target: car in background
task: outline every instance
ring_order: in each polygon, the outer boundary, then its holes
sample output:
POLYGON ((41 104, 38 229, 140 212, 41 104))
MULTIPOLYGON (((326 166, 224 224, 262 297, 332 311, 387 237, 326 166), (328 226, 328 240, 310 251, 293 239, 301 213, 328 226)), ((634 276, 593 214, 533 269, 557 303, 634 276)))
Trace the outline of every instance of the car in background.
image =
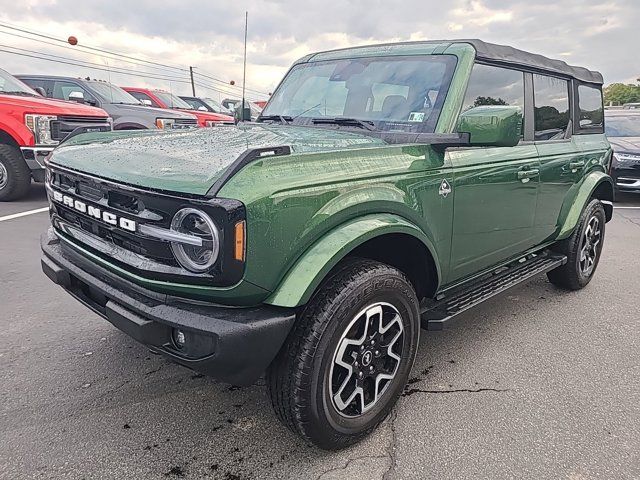
POLYGON ((62 141, 72 135, 85 132, 110 131, 112 127, 109 115, 101 109, 69 102, 57 101, 44 98, 30 87, 0 68, 0 201, 16 200, 24 196, 28 191, 32 178, 38 182, 43 182, 45 177, 44 158, 62 141))
POLYGON ((640 109, 626 109, 622 110, 606 110, 605 115, 605 132, 613 149, 613 153, 610 170, 610 174, 614 181, 617 191, 640 192, 640 109))
POLYGON ((106 111, 113 120, 113 130, 166 129, 197 127, 196 117, 186 113, 146 107, 133 97, 119 87, 103 81, 69 77, 36 75, 18 75, 17 77, 33 88, 43 89, 47 97, 74 101, 78 103, 99 107, 106 111))
POLYGON ((627 103, 622 106, 622 109, 627 109, 625 110, 632 109, 640 109, 640 103, 627 103))
POLYGON ((235 112, 225 107, 219 102, 212 98, 208 97, 178 96, 183 100, 189 104, 192 108, 196 110, 205 111, 227 115, 233 116, 235 112))
MULTIPOLYGON (((240 106, 243 100, 237 99, 227 99, 222 100, 221 104, 227 108, 232 109, 234 113, 234 116, 237 120, 241 118, 240 111, 240 106)), ((261 108, 254 102, 247 101, 246 103, 248 108, 250 109, 250 120, 255 122, 262 112, 262 108, 261 108)))
POLYGON ((197 118, 199 127, 211 127, 221 125, 232 125, 235 123, 232 116, 195 109, 189 104, 172 93, 161 90, 154 90, 145 88, 133 87, 121 87, 127 92, 146 105, 164 109, 184 111, 193 115, 197 118))

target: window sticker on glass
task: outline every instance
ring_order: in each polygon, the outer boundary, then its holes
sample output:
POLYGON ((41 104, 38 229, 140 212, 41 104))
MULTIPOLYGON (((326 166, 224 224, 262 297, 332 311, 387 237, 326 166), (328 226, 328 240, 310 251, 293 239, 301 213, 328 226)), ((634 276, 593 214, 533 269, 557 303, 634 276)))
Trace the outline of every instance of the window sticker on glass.
POLYGON ((425 113, 423 112, 411 112, 408 119, 409 122, 423 122, 425 117, 425 113))

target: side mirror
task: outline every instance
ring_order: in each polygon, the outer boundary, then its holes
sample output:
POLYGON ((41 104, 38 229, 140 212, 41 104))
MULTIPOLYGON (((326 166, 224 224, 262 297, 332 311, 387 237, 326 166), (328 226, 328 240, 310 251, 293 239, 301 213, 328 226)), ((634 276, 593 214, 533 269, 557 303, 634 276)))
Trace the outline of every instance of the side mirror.
POLYGON ((140 100, 140 102, 142 105, 149 106, 153 106, 151 100, 147 99, 144 99, 140 100))
POLYGON ((206 112, 208 111, 206 107, 202 106, 199 106, 197 110, 206 112))
POLYGON ((68 98, 70 101, 74 101, 80 103, 85 103, 85 101, 84 94, 80 91, 72 91, 71 93, 70 91, 68 98))
POLYGON ((34 87, 33 90, 37 92, 37 93, 43 97, 47 97, 46 91, 45 91, 43 87, 34 87))
POLYGON ((468 133, 470 136, 470 146, 486 146, 509 147, 516 146, 520 142, 523 122, 523 115, 521 107, 511 106, 495 106, 480 106, 469 109, 461 114, 458 121, 457 131, 460 133, 468 133))

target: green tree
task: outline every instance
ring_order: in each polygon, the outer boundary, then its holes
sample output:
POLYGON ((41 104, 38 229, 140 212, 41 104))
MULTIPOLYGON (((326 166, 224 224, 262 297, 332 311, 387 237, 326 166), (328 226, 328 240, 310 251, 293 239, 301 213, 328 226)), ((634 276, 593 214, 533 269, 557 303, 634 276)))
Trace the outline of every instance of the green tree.
POLYGON ((492 105, 508 105, 507 102, 500 98, 496 99, 492 97, 489 97, 479 96, 475 99, 473 107, 492 105))
POLYGON ((614 105, 622 105, 626 103, 635 103, 640 102, 640 85, 614 83, 604 88, 604 101, 605 105, 613 104, 614 105))

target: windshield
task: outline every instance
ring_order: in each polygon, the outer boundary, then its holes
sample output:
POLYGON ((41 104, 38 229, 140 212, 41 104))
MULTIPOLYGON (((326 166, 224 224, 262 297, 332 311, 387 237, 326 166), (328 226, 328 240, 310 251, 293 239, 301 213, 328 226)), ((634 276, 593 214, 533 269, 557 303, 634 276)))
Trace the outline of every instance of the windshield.
POLYGON ((207 97, 207 98, 202 99, 214 112, 219 113, 230 115, 234 114, 233 113, 233 112, 222 105, 222 104, 215 100, 211 98, 207 97))
POLYGON ((640 137, 640 115, 630 115, 626 116, 606 116, 605 132, 607 136, 614 137, 640 137))
POLYGON ((24 83, 14 77, 4 70, 0 69, 0 93, 19 94, 24 94, 36 96, 40 96, 36 92, 24 83))
POLYGON ((131 104, 140 105, 139 101, 128 93, 119 87, 105 82, 97 82, 93 81, 89 83, 91 89, 107 103, 116 104, 131 104))
POLYGON ((262 117, 273 116, 291 117, 301 123, 313 123, 313 120, 340 117, 351 118, 372 122, 378 129, 429 133, 433 132, 456 65, 456 57, 445 55, 381 57, 336 60, 298 64, 292 68, 279 87, 262 113, 262 117))
POLYGON ((176 96, 168 92, 154 91, 154 95, 158 97, 168 108, 173 108, 194 109, 193 107, 183 100, 176 96))

